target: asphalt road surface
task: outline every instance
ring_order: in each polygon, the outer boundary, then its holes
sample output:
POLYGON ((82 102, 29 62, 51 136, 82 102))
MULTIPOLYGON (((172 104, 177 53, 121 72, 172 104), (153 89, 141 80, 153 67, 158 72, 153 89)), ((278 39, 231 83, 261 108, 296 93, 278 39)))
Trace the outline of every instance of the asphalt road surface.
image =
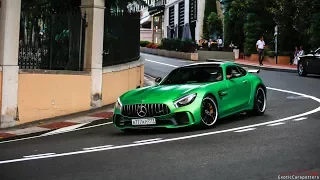
MULTIPOLYGON (((67 133, 12 142, 0 142, 0 180, 18 179, 29 180, 60 180, 73 179, 78 180, 147 179, 157 180, 172 179, 197 179, 201 180, 208 179, 278 179, 279 174, 296 173, 307 170, 311 173, 320 175, 320 110, 319 105, 320 99, 320 77, 300 77, 294 73, 284 73, 262 70, 259 75, 264 81, 268 87, 268 106, 265 115, 261 117, 248 117, 242 114, 221 120, 214 128, 204 130, 194 129, 148 131, 130 134, 119 131, 110 124, 67 133), (302 97, 300 93, 311 96, 310 98, 302 97)), ((142 54, 146 58, 145 67, 145 73, 155 77, 163 77, 177 66, 188 64, 193 62, 142 54)))

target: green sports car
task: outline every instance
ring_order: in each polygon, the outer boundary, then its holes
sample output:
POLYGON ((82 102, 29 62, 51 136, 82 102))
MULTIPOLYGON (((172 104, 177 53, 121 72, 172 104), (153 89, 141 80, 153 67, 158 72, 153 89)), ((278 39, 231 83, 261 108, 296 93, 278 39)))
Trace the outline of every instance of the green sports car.
POLYGON ((159 77, 155 79, 156 85, 135 89, 127 92, 120 96, 117 101, 115 106, 113 118, 113 123, 115 127, 125 131, 128 130, 146 128, 178 128, 190 126, 199 126, 210 127, 214 125, 218 119, 244 112, 251 115, 263 115, 266 109, 267 95, 266 87, 260 77, 252 73, 259 73, 259 70, 247 70, 231 62, 206 62, 182 66, 173 70, 163 79, 159 77))

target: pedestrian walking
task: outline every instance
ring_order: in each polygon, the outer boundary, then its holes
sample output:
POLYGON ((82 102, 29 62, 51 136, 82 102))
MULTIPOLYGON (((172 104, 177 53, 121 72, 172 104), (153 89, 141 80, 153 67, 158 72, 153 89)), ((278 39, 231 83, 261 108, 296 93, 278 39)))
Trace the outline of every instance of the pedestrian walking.
POLYGON ((261 35, 260 40, 258 40, 256 44, 256 48, 258 52, 259 58, 259 64, 260 66, 264 64, 262 62, 264 57, 264 53, 265 43, 263 35, 262 37, 261 35))
POLYGON ((296 65, 298 64, 299 56, 300 51, 299 51, 298 47, 295 47, 294 58, 293 64, 296 65))
POLYGON ((302 46, 300 46, 299 55, 300 56, 304 55, 304 51, 302 46))

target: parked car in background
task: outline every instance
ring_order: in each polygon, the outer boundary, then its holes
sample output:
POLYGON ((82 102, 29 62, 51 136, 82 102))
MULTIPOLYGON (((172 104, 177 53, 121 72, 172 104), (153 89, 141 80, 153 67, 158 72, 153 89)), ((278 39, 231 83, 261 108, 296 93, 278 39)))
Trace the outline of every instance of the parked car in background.
POLYGON ((309 74, 315 74, 320 75, 320 48, 316 49, 318 50, 312 51, 311 52, 311 53, 304 55, 299 57, 300 59, 298 63, 298 64, 297 68, 299 76, 306 76, 309 74))

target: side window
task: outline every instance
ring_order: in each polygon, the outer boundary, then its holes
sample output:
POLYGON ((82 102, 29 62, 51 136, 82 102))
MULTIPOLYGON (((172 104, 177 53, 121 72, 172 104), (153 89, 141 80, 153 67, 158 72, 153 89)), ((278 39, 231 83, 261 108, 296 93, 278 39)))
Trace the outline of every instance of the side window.
POLYGON ((228 66, 226 69, 226 75, 228 80, 231 76, 231 74, 238 74, 240 78, 242 76, 241 72, 239 70, 236 66, 228 66))
POLYGON ((245 76, 247 73, 245 69, 239 66, 236 67, 239 69, 239 70, 241 74, 241 76, 245 76))

